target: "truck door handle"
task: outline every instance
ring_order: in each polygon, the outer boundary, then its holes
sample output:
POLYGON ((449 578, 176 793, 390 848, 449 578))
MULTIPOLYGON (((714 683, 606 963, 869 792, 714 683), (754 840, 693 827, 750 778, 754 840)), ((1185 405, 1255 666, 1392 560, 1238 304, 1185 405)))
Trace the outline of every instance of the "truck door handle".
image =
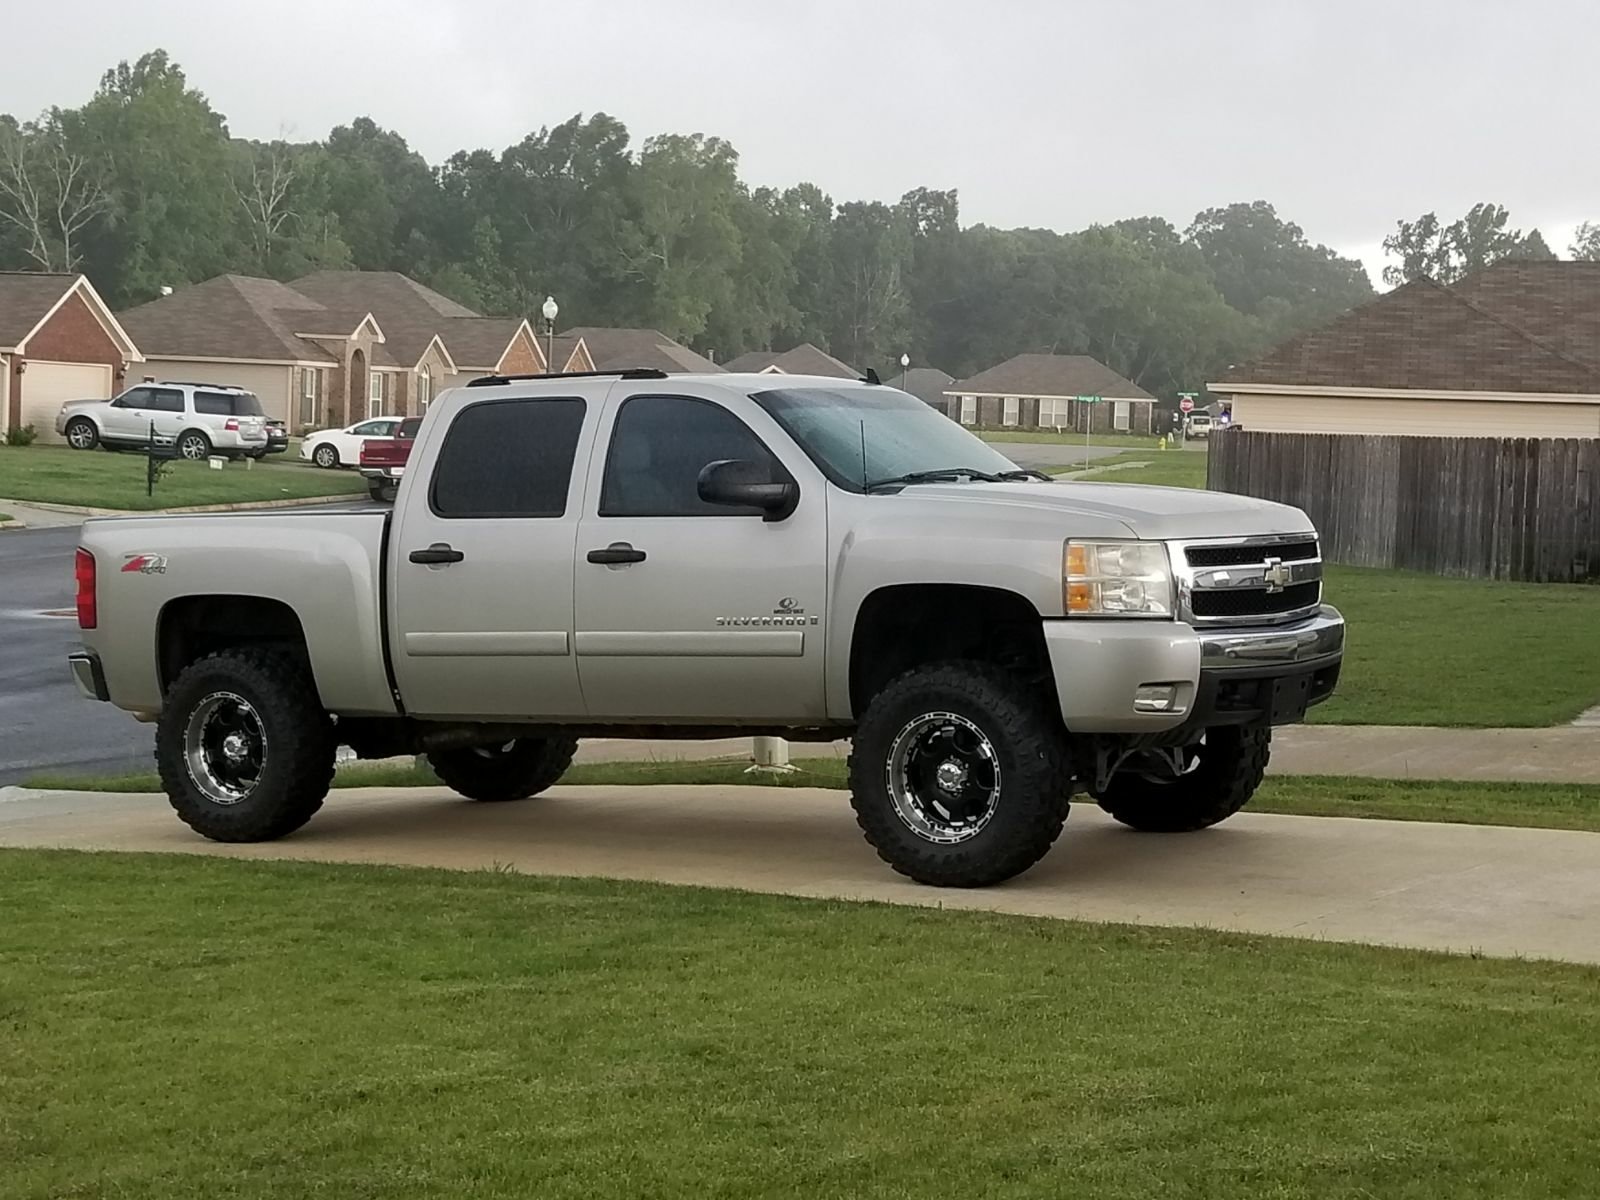
POLYGON ((464 560, 464 553, 444 543, 436 543, 426 548, 413 550, 409 554, 409 562, 416 564, 428 565, 457 563, 464 560))
POLYGON ((645 561, 647 555, 643 550, 639 550, 624 542, 618 542, 604 548, 590 550, 587 554, 587 561, 595 564, 614 565, 629 564, 645 561))

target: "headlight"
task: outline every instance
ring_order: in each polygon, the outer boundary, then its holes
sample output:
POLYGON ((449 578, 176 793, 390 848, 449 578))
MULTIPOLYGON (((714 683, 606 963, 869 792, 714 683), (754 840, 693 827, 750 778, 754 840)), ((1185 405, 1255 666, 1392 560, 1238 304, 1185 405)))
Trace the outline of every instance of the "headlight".
POLYGON ((1065 544, 1063 571, 1064 608, 1068 615, 1170 617, 1173 613, 1173 584, 1166 547, 1162 542, 1140 541, 1073 541, 1065 544))

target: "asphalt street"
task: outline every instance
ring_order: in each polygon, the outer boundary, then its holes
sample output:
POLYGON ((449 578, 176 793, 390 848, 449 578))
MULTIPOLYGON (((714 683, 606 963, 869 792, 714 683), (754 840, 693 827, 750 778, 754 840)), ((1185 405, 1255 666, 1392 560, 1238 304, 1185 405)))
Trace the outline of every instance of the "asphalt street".
POLYGON ((70 679, 65 659, 79 641, 74 606, 73 557, 79 529, 68 527, 0 533, 0 785, 13 784, 42 773, 92 773, 147 769, 151 763, 153 730, 116 709, 81 697, 70 679))

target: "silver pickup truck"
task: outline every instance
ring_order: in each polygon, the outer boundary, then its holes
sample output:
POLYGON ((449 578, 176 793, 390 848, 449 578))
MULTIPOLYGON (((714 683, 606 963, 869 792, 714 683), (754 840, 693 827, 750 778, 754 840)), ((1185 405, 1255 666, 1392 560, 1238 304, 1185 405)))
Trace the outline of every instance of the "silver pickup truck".
POLYGON ((91 519, 76 559, 82 648, 70 661, 81 690, 157 723, 156 762, 175 811, 201 835, 230 842, 278 838, 302 826, 325 801, 339 744, 366 758, 425 752, 444 783, 475 801, 532 797, 561 778, 581 737, 780 736, 805 742, 852 738, 851 801, 867 839, 893 868, 926 884, 976 887, 1016 876, 1047 853, 1080 791, 1136 830, 1185 831, 1211 826, 1244 806, 1264 775, 1272 726, 1297 721, 1336 687, 1345 630, 1339 613, 1323 604, 1318 537, 1303 512, 1276 504, 1199 491, 1054 481, 1024 470, 919 400, 875 382, 769 375, 672 376, 635 371, 592 376, 490 377, 440 395, 427 411, 394 509, 91 519))

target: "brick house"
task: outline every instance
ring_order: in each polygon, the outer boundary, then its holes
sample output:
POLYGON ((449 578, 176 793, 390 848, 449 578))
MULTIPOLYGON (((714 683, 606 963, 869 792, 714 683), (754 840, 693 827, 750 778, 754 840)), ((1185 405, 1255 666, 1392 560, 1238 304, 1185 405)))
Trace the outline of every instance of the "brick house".
POLYGON ((1234 425, 1261 432, 1551 438, 1600 436, 1600 262, 1503 260, 1447 286, 1422 277, 1354 308, 1328 324, 1290 338, 1255 361, 1235 366, 1207 386, 1230 402, 1234 425))
POLYGON ((1151 434, 1156 397, 1096 359, 1080 355, 1022 354, 945 388, 946 415, 969 427, 1151 434), (1083 403, 1078 397, 1100 396, 1101 402, 1083 403))
MULTIPOLYGON (((284 282, 227 274, 180 290, 122 313, 122 321, 145 340, 146 373, 159 378, 196 379, 245 387, 257 393, 268 415, 286 421, 293 430, 344 426, 375 415, 418 415, 438 392, 484 373, 543 373, 545 352, 526 319, 487 317, 395 272, 327 271, 284 282)), ((563 369, 593 369, 581 340, 558 341, 563 369)))
POLYGON ((123 388, 129 364, 142 361, 138 348, 83 275, 16 272, 0 272, 0 434, 29 425, 41 441, 56 440, 53 422, 62 404, 68 400, 111 397, 123 388))

